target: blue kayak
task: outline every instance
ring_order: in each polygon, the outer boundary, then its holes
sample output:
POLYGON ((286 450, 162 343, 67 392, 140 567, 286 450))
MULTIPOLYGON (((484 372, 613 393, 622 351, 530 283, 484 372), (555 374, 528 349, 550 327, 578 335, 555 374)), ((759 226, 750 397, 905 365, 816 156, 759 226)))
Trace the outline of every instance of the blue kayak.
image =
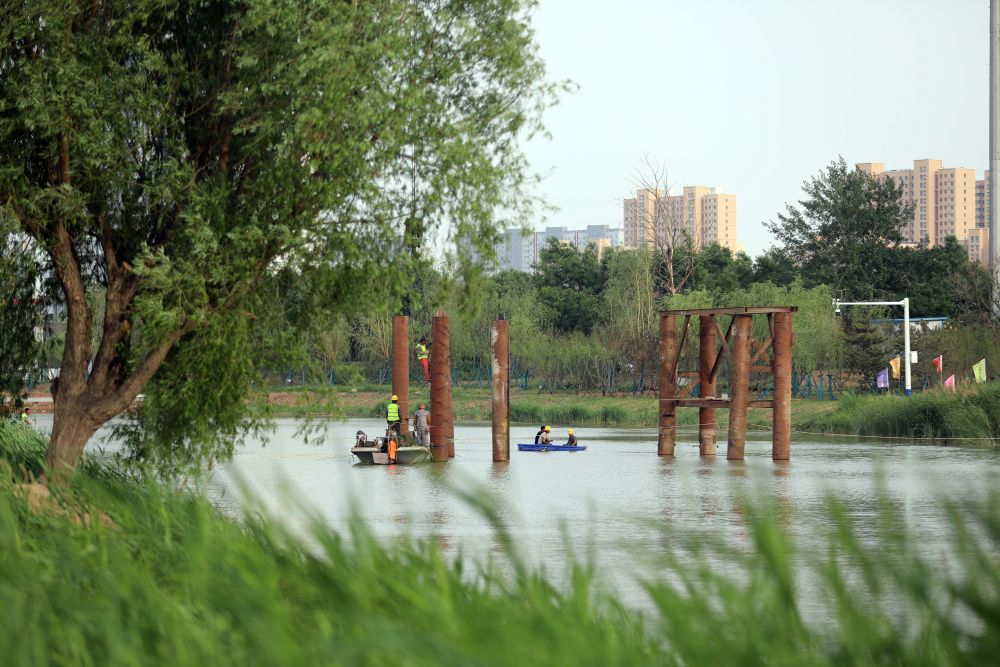
POLYGON ((581 451, 586 449, 586 446, 577 445, 573 446, 553 444, 518 444, 517 446, 519 451, 535 451, 539 452, 552 451, 581 451))

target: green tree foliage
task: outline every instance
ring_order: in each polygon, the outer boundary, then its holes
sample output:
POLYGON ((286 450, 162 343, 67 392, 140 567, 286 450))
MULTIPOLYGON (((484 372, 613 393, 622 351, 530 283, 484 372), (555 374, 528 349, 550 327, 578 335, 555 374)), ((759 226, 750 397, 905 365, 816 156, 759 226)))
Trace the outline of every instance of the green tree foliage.
POLYGON ((852 307, 851 312, 843 314, 844 345, 842 363, 843 370, 856 373, 859 378, 859 387, 872 387, 879 372, 888 366, 889 359, 894 355, 895 351, 887 333, 884 328, 871 320, 884 318, 884 311, 868 308, 852 307))
POLYGON ((540 254, 536 277, 540 302, 549 310, 549 323, 555 331, 564 333, 579 331, 589 334, 601 315, 600 295, 604 282, 604 272, 594 247, 589 245, 582 253, 570 245, 560 243, 554 239, 550 239, 540 254))
POLYGON ((885 288, 888 293, 909 296, 912 316, 957 316, 964 306, 956 296, 959 287, 952 278, 957 275, 961 275, 983 269, 969 261, 965 250, 954 237, 948 236, 944 245, 929 247, 923 244, 917 247, 904 247, 894 248, 889 255, 891 261, 889 265, 890 271, 885 282, 885 288))
POLYGON ((752 275, 750 281, 752 283, 761 283, 768 282, 780 286, 786 286, 792 283, 795 279, 801 277, 792 259, 781 248, 771 248, 754 259, 752 275))
POLYGON ((714 243, 700 250, 694 274, 689 282, 690 289, 704 288, 712 292, 724 293, 747 287, 751 284, 753 276, 753 262, 743 251, 734 252, 730 249, 714 243))
POLYGON ((296 317, 391 302, 411 287, 420 247, 435 227, 448 223, 461 266, 477 254, 488 255, 497 238, 498 210, 524 215, 526 168, 515 139, 533 130, 551 94, 528 27, 527 4, 516 0, 487 0, 473 3, 382 0, 360 3, 260 0, 177 3, 164 0, 82 3, 43 0, 6 4, 0 12, 0 181, 4 215, 44 253, 69 315, 49 463, 55 470, 74 469, 89 435, 145 391, 146 405, 137 416, 134 444, 141 449, 159 440, 200 457, 232 442, 245 417, 243 398, 258 376, 257 363, 276 342, 268 332, 288 320, 289 312, 275 314, 274 289, 257 289, 267 277, 284 273, 300 287, 296 317), (104 290, 103 316, 98 322, 84 297, 92 284, 104 290), (101 331, 98 352, 90 356, 91 328, 101 331))
POLYGON ((35 259, 27 239, 23 235, 15 234, 0 221, 0 414, 7 405, 5 398, 16 397, 23 389, 25 374, 34 368, 43 351, 42 345, 36 338, 36 329, 43 324, 42 312, 35 304, 38 294, 36 288, 37 271, 35 259))
POLYGON ((912 208, 903 203, 901 192, 891 179, 882 179, 848 167, 841 157, 803 185, 805 198, 799 202, 799 207, 788 205, 784 214, 778 214, 778 221, 764 224, 773 234, 785 257, 790 257, 808 285, 825 284, 853 299, 861 299, 880 294, 887 286, 887 272, 891 270, 891 252, 902 240, 901 227, 912 218, 912 208))
MULTIPOLYGON (((715 294, 701 290, 664 299, 664 308, 677 309, 753 306, 795 306, 799 309, 793 316, 793 330, 795 337, 793 348, 793 364, 802 370, 838 369, 844 346, 842 329, 836 324, 829 288, 822 286, 808 288, 799 280, 788 286, 776 286, 769 283, 754 283, 750 287, 723 294, 715 294)), ((763 320, 756 323, 755 335, 763 338, 767 337, 763 320)), ((697 328, 688 334, 689 339, 697 339, 697 328)), ((693 322, 691 327, 697 327, 697 323, 693 322)))
POLYGON ((609 348, 615 351, 620 359, 638 366, 646 361, 652 362, 658 333, 659 310, 654 292, 654 254, 648 250, 640 249, 636 251, 615 252, 609 256, 607 264, 607 281, 604 293, 604 303, 605 323, 601 332, 609 348))

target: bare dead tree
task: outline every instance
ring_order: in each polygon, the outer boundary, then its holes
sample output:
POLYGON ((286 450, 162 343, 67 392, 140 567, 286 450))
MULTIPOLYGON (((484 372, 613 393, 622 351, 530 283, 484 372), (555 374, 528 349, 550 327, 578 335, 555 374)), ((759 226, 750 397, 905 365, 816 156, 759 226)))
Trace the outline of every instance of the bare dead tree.
POLYGON ((693 221, 689 226, 683 198, 670 195, 666 164, 645 156, 633 171, 633 181, 639 193, 646 193, 646 203, 653 209, 644 212, 652 232, 646 240, 661 260, 655 264, 656 281, 661 293, 656 296, 680 294, 701 264, 707 260, 715 258, 713 252, 699 248, 693 237, 693 221))

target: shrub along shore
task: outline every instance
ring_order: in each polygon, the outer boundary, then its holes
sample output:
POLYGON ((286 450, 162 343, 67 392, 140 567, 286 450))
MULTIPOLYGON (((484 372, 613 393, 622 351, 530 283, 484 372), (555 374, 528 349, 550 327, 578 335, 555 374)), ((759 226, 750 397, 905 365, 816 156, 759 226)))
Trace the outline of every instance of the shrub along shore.
MULTIPOLYGON (((904 440, 937 439, 974 444, 1000 443, 1000 383, 993 382, 952 392, 937 390, 923 392, 910 397, 842 394, 834 401, 794 399, 792 405, 792 430, 804 434, 890 437, 904 440)), ((657 424, 657 397, 650 394, 639 396, 593 396, 565 393, 542 394, 520 390, 510 394, 510 418, 512 423, 633 428, 654 428, 657 424)), ((368 385, 360 388, 338 388, 323 391, 306 387, 271 394, 271 403, 277 415, 289 416, 382 417, 391 388, 368 385)), ((456 422, 489 422, 491 413, 490 393, 485 389, 456 389, 453 394, 453 408, 456 422)), ((748 429, 764 431, 770 430, 771 410, 749 409, 748 429)), ((682 427, 697 428, 698 409, 682 408, 677 411, 677 424, 682 427)), ((411 389, 409 400, 412 411, 420 401, 430 403, 426 387, 411 389)), ((728 423, 728 410, 717 410, 717 427, 724 430, 728 423)))
POLYGON ((642 614, 608 588, 592 565, 571 559, 562 565, 567 575, 560 585, 521 558, 488 495, 471 501, 492 527, 505 567, 444 553, 435 538, 379 542, 360 519, 348 536, 334 533, 317 520, 305 542, 254 511, 238 522, 219 514, 204 496, 88 461, 69 485, 50 492, 22 483, 41 468, 45 440, 28 428, 8 421, 0 425, 0 603, 6 611, 0 625, 5 664, 194 665, 520 665, 750 664, 797 665, 893 664, 922 665, 990 664, 1000 650, 1000 565, 994 556, 1000 536, 1000 495, 954 514, 956 541, 932 553, 894 522, 891 503, 881 504, 882 520, 868 523, 861 541, 846 507, 831 499, 827 542, 816 555, 797 551, 776 509, 745 510, 746 545, 724 543, 719 535, 664 533, 667 552, 641 585, 649 604, 642 614))

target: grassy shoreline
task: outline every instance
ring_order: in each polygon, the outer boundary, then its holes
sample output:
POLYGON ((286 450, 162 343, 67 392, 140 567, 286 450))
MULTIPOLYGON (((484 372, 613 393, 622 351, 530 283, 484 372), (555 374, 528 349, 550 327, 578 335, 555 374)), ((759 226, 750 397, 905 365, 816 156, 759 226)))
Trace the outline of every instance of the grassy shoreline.
MULTIPOLYGON (((991 383, 956 392, 928 391, 908 398, 899 396, 854 396, 842 393, 835 401, 792 399, 792 431, 849 436, 880 436, 908 440, 937 439, 956 442, 1000 443, 1000 383, 991 383)), ((634 396, 608 396, 561 393, 541 394, 531 391, 511 391, 510 418, 512 423, 569 426, 605 426, 625 428, 654 428, 657 424, 657 400, 654 395, 634 396)), ((270 393, 272 408, 278 416, 378 417, 383 415, 390 388, 369 385, 364 387, 323 389, 304 387, 270 393)), ((485 423, 490 421, 491 401, 488 389, 456 389, 453 394, 453 408, 456 421, 485 423)), ((753 430, 770 430, 771 410, 749 409, 748 427, 753 430)), ((677 424, 682 427, 697 428, 699 413, 695 408, 680 408, 677 413, 677 424)), ((426 386, 412 389, 408 400, 412 411, 420 401, 429 402, 426 386)), ((728 411, 719 409, 717 413, 717 429, 728 427, 728 411)))

